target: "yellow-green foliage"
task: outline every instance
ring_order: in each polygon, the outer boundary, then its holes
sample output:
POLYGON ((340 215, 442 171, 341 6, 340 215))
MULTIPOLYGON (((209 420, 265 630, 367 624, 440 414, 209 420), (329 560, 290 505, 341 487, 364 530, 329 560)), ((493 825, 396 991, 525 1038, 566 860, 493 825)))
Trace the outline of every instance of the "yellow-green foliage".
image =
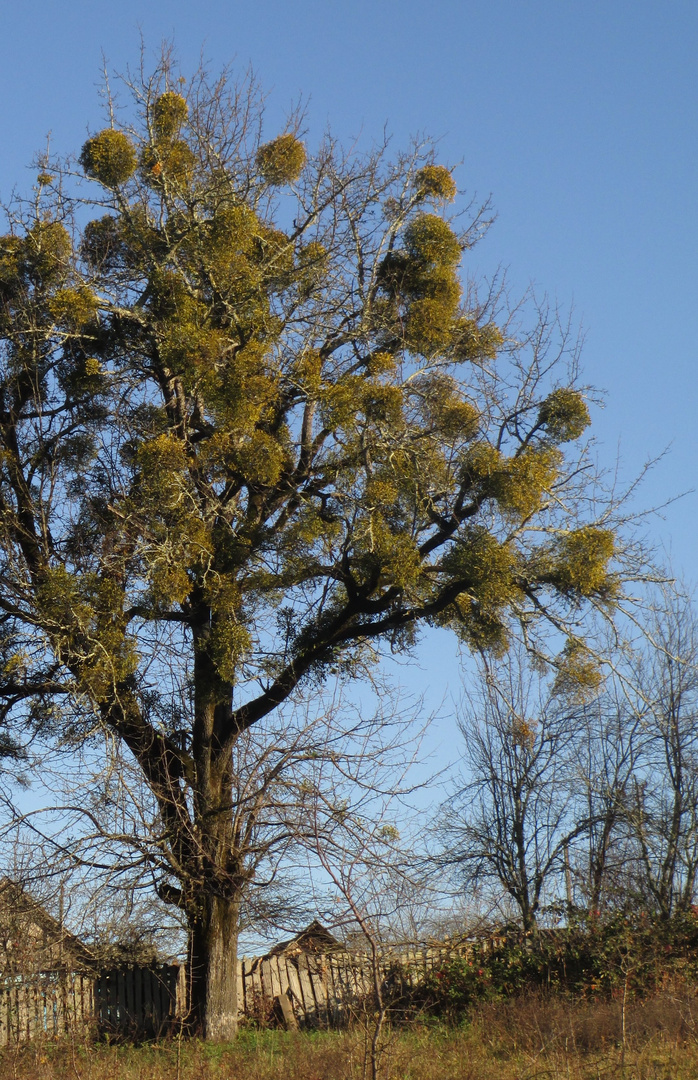
POLYGON ((508 458, 488 443, 480 442, 469 447, 462 460, 461 473, 464 482, 469 483, 473 494, 495 500, 501 509, 521 517, 526 517, 538 511, 544 498, 551 490, 557 478, 562 456, 558 449, 548 446, 528 446, 517 454, 508 458))
POLYGON ((294 264, 294 245, 283 231, 262 223, 251 208, 241 205, 225 208, 219 212, 210 227, 210 240, 206 247, 204 260, 216 290, 225 300, 230 310, 234 310, 236 325, 248 341, 253 338, 271 344, 279 324, 271 315, 270 298, 277 289, 281 289, 292 283, 297 276, 302 282, 310 272, 306 266, 298 270, 294 264))
POLYGON ((243 254, 249 254, 253 251, 254 240, 260 226, 259 220, 253 209, 243 204, 222 208, 216 215, 210 226, 211 236, 214 251, 221 254, 231 251, 243 254))
POLYGON ((67 276, 72 246, 70 237, 64 226, 58 222, 47 220, 35 222, 27 232, 21 248, 22 258, 22 270, 34 279, 40 279, 43 286, 55 286, 67 276))
POLYGON ((148 524, 149 536, 141 552, 148 589, 144 599, 145 604, 156 611, 168 610, 182 603, 191 593, 194 582, 210 563, 213 547, 209 530, 194 511, 180 478, 179 484, 174 480, 167 489, 165 480, 161 476, 162 498, 157 501, 157 483, 145 484, 144 498, 140 506, 141 521, 144 515, 148 524))
POLYGON ((102 266, 107 268, 119 249, 121 242, 121 230, 118 220, 109 214, 87 223, 84 230, 81 247, 81 252, 90 265, 95 268, 102 266))
POLYGON ((186 317, 180 320, 174 319, 162 328, 160 355, 163 361, 172 372, 182 375, 188 388, 195 383, 200 376, 215 368, 216 363, 227 344, 226 337, 216 330, 199 326, 193 317, 190 322, 186 317))
POLYGON ((477 409, 467 401, 452 400, 437 405, 434 411, 435 418, 440 432, 447 439, 469 440, 476 435, 479 427, 480 417, 477 409))
POLYGON ((232 618, 218 620, 214 623, 211 633, 211 654, 221 678, 230 683, 234 683, 239 665, 244 656, 249 650, 251 643, 251 636, 246 627, 232 619, 232 618))
POLYGON ((394 477, 390 474, 381 474, 368 477, 364 492, 364 503, 366 508, 370 509, 382 506, 390 509, 395 503, 399 494, 399 489, 394 477))
POLYGON ((257 152, 256 159, 257 168, 262 178, 271 185, 279 186, 293 182, 299 178, 306 161, 306 152, 302 143, 292 133, 286 133, 268 143, 261 146, 257 152))
POLYGON ((551 438, 560 443, 577 439, 591 422, 587 406, 581 394, 573 389, 561 387, 557 389, 550 394, 542 404, 539 413, 539 423, 545 427, 551 438))
POLYGON ((503 333, 494 323, 478 324, 476 320, 468 318, 464 318, 457 321, 454 325, 452 335, 453 350, 455 359, 475 363, 481 363, 487 360, 494 360, 504 341, 503 333))
POLYGON ((221 441, 218 446, 228 445, 227 454, 235 455, 245 439, 249 437, 257 424, 270 417, 279 393, 279 387, 265 363, 263 346, 253 342, 237 354, 235 365, 222 369, 220 374, 215 373, 207 380, 206 389, 209 407, 219 426, 221 441))
POLYGON ((420 402, 422 415, 427 424, 432 427, 448 440, 470 440, 476 435, 480 419, 478 411, 470 402, 463 399, 461 391, 455 379, 445 375, 441 372, 435 372, 416 380, 411 385, 412 393, 416 393, 420 402))
POLYGON ((92 357, 86 359, 84 364, 85 374, 89 377, 99 376, 103 370, 102 365, 99 359, 92 357))
POLYGON ((275 484, 279 480, 284 466, 288 464, 287 451, 277 438, 261 430, 253 430, 250 434, 234 452, 235 465, 248 484, 265 487, 275 484))
POLYGON ((97 299, 89 289, 83 288, 63 288, 56 291, 52 296, 49 303, 49 310, 56 322, 70 329, 77 329, 86 325, 94 319, 98 308, 97 299))
POLYGON ((510 643, 509 631, 505 620, 503 607, 486 607, 464 595, 460 595, 456 600, 455 607, 458 613, 457 619, 450 620, 456 631, 469 648, 488 652, 497 658, 505 655, 510 643))
POLYGON ((347 376, 334 384, 329 383, 322 387, 321 410, 323 425, 333 432, 345 425, 351 425, 356 415, 357 406, 361 401, 363 393, 363 380, 357 376, 347 376))
POLYGON ((368 373, 372 376, 389 375, 396 371, 397 363, 397 359, 394 354, 383 351, 378 351, 371 354, 368 360, 368 373))
POLYGON ((173 141, 168 148, 166 156, 163 156, 162 163, 168 178, 179 183, 189 183, 193 176, 196 164, 196 156, 185 140, 180 139, 173 141))
POLYGON ((12 234, 0 236, 0 286, 4 286, 14 282, 20 271, 23 242, 20 237, 12 234))
POLYGON ((489 492, 491 483, 494 477, 498 476, 502 468, 503 456, 497 448, 486 442, 482 441, 471 446, 463 456, 461 467, 461 479, 489 492))
POLYGON ((428 355, 450 345, 461 293, 457 270, 461 254, 460 242, 446 221, 434 214, 420 213, 407 226, 404 236, 404 249, 388 254, 379 268, 379 280, 383 289, 396 299, 402 298, 408 302, 406 314, 402 321, 405 341, 409 349, 428 355))
POLYGON ((231 574, 210 572, 206 577, 204 595, 213 612, 227 617, 239 615, 243 595, 240 585, 231 574))
POLYGON ((431 164, 420 169, 415 176, 414 186, 419 197, 436 199, 450 202, 454 200, 457 194, 457 187, 449 170, 441 165, 431 164))
POLYGON ((544 497, 549 494, 558 475, 558 470, 563 458, 557 449, 547 447, 527 447, 519 454, 501 463, 499 468, 492 478, 491 493, 502 508, 522 517, 527 517, 540 509, 544 497))
POLYGON ((604 679, 597 660, 586 646, 578 640, 569 638, 556 663, 556 674, 553 686, 553 693, 570 698, 576 702, 582 702, 597 692, 604 679))
MULTIPOLYGON (((80 158, 87 173, 114 189, 140 170, 136 181, 108 199, 112 212, 85 227, 78 273, 71 274, 71 238, 58 222, 39 222, 25 237, 0 239, 0 299, 11 309, 13 288, 42 323, 38 355, 58 354, 55 385, 79 384, 91 407, 89 444, 70 452, 89 464, 103 454, 102 415, 117 425, 112 444, 121 452, 116 502, 97 506, 90 527, 116 549, 129 551, 125 605, 156 619, 175 607, 209 606, 210 652, 222 680, 234 681, 251 650, 251 633, 273 633, 274 604, 288 604, 295 615, 310 596, 326 598, 317 621, 310 601, 285 649, 318 635, 356 587, 357 605, 347 616, 349 648, 354 619, 370 619, 385 601, 386 623, 402 619, 385 591, 401 592, 404 606, 454 626, 474 648, 503 649, 512 608, 531 609, 531 590, 548 583, 574 606, 579 597, 610 595, 607 565, 614 549, 610 532, 585 528, 546 545, 544 535, 563 515, 559 506, 533 524, 557 481, 563 460, 556 443, 577 437, 589 419, 577 391, 556 389, 536 412, 530 384, 520 391, 517 432, 500 417, 519 387, 498 379, 494 364, 479 373, 458 363, 494 361, 505 342, 501 328, 463 305, 459 268, 464 243, 440 206, 457 195, 450 170, 433 163, 375 190, 395 199, 395 213, 364 201, 367 189, 349 178, 345 202, 304 213, 327 189, 308 184, 301 214, 285 201, 278 216, 272 187, 295 182, 306 168, 306 148, 292 132, 281 135, 242 160, 244 141, 211 168, 199 107, 190 117, 184 96, 169 90, 153 101, 142 137, 108 129, 86 141, 80 158), (336 211, 347 212, 356 211, 356 237, 336 228, 336 211)), ((89 600, 85 626, 99 620, 89 600)), ((78 478, 90 483, 87 464, 78 478)))
POLYGON ((260 224, 255 233, 253 251, 264 272, 263 280, 273 281, 280 275, 288 275, 294 266, 294 256, 293 247, 287 235, 281 230, 260 224))
POLYGON ((358 415, 374 423, 381 425, 387 424, 394 429, 401 429, 404 425, 403 410, 403 389, 399 386, 353 375, 346 376, 335 383, 326 383, 321 386, 319 395, 323 424, 330 430, 334 431, 343 427, 352 428, 358 415))
POLYGON ((108 128, 87 140, 83 146, 79 160, 87 175, 96 179, 106 187, 115 188, 125 183, 134 173, 137 163, 136 152, 128 136, 123 132, 108 128))
POLYGON ((181 441, 171 434, 162 434, 144 443, 138 448, 137 460, 140 467, 141 489, 145 496, 156 500, 156 505, 163 507, 176 504, 180 501, 187 462, 185 449, 181 441))
POLYGON ((196 322, 197 303, 188 290, 182 276, 173 271, 155 267, 150 274, 148 291, 149 295, 149 308, 153 315, 163 324, 172 321, 179 325, 181 321, 188 322, 196 322))
POLYGON ((554 585, 560 592, 579 597, 601 596, 612 595, 614 590, 614 580, 609 574, 608 565, 614 554, 615 548, 614 535, 610 530, 586 526, 559 537, 555 545, 550 569, 543 579, 554 585))
POLYGON ((168 142, 160 142, 153 146, 146 146, 140 156, 141 173, 145 181, 155 188, 159 188, 168 183, 181 186, 191 182, 196 164, 196 156, 184 139, 176 139, 168 142))
POLYGON ((242 593, 239 585, 231 576, 211 574, 206 578, 205 596, 213 614, 210 643, 212 657, 221 678, 231 683, 235 682, 239 664, 251 646, 251 635, 240 619, 242 593))
POLYGON ((179 138, 180 131, 188 116, 188 104, 181 95, 173 91, 166 91, 152 105, 152 121, 155 137, 154 143, 143 148, 140 157, 141 174, 147 183, 156 188, 170 184, 176 188, 190 184, 196 168, 197 158, 185 139, 179 138))
POLYGON ((401 425, 402 417, 403 392, 400 386, 382 384, 377 382, 367 381, 362 388, 362 396, 357 403, 369 420, 380 423, 384 422, 389 424, 394 428, 401 425))
POLYGON ((311 241, 299 248, 298 255, 298 264, 304 267, 312 266, 316 267, 326 264, 328 253, 325 247, 322 243, 315 241, 311 241))
POLYGON ((174 605, 183 603, 191 591, 192 585, 185 568, 181 565, 164 562, 156 562, 150 573, 150 598, 154 607, 159 610, 168 610, 174 605))
POLYGON ((22 297, 24 293, 22 274, 23 258, 23 242, 20 237, 12 235, 0 236, 0 326, 4 332, 11 331, 13 324, 13 314, 14 306, 22 297))
POLYGON ((135 670, 138 660, 133 641, 124 634, 123 592, 118 583, 95 574, 73 575, 62 566, 44 570, 42 582, 37 591, 37 602, 43 620, 57 653, 71 666, 81 691, 89 694, 93 701, 101 701, 108 697, 117 683, 123 681, 135 670))
POLYGON ((322 375, 322 362, 320 354, 313 349, 302 352, 293 365, 293 378, 302 389, 311 397, 316 397, 321 387, 322 375))
POLYGON ((449 310, 449 332, 452 328, 452 315, 460 300, 462 293, 461 286, 457 275, 452 267, 435 266, 426 273, 416 276, 413 280, 412 293, 415 299, 426 298, 437 301, 449 310))
POLYGON ((322 281, 328 261, 326 248, 320 242, 311 241, 300 247, 297 253, 297 260, 296 265, 297 273, 296 278, 299 291, 304 295, 308 296, 322 281))
POLYGON ((498 608, 509 602, 517 590, 513 578, 513 574, 516 563, 515 555, 509 545, 501 542, 483 527, 471 527, 442 559, 442 569, 463 583, 463 591, 483 605, 498 608))
POLYGON ((393 530, 381 512, 373 512, 365 524, 361 546, 367 554, 361 559, 368 576, 377 578, 383 586, 395 586, 401 589, 408 588, 416 583, 420 574, 421 560, 416 544, 410 535, 402 529, 393 530))
POLYGON ((154 131, 159 139, 170 139, 177 135, 188 116, 188 105, 185 99, 179 94, 173 91, 165 91, 155 102, 152 110, 154 131))
POLYGON ((428 353, 448 345, 451 335, 451 320, 455 305, 436 299, 427 298, 414 301, 410 306, 405 325, 405 340, 409 347, 419 352, 428 353))
MULTIPOLYGON (((189 471, 193 462, 181 440, 170 434, 162 434, 143 443, 136 448, 135 461, 138 468, 138 487, 134 497, 125 501, 125 506, 141 524, 145 534, 140 550, 144 574, 150 584, 145 601, 155 610, 167 609, 182 602, 189 594, 197 577, 206 572, 211 563, 215 546, 209 525, 199 512, 189 471)), ((210 461, 203 457, 197 468, 210 466, 210 461)))
POLYGON ((261 225, 257 217, 251 209, 240 206, 227 209, 217 216, 211 231, 211 244, 207 251, 207 257, 218 288, 225 294, 239 301, 252 295, 261 287, 261 276, 258 263, 259 249, 254 246, 261 225))
MULTIPOLYGON (((342 530, 340 522, 327 520, 311 502, 300 508, 294 520, 279 541, 279 551, 283 553, 284 561, 283 583, 291 584, 297 581, 307 580, 318 558, 325 560, 335 556, 335 543, 341 536, 342 530)), ((277 579, 276 586, 281 585, 281 581, 277 579)))
POLYGON ((452 625, 471 647, 490 650, 498 655, 507 649, 508 633, 505 617, 506 609, 519 591, 515 578, 517 563, 515 554, 509 545, 501 542, 483 527, 471 527, 442 560, 441 567, 446 574, 462 584, 462 590, 451 607, 439 621, 452 625))
POLYGON ((162 238, 155 221, 143 205, 135 205, 127 217, 121 217, 117 237, 120 249, 119 254, 130 273, 148 272, 152 269, 154 252, 159 251, 162 238))
POLYGON ((429 266, 454 267, 459 263, 461 256, 461 248, 460 241, 447 222, 437 215, 423 213, 415 217, 405 230, 405 249, 408 255, 420 263, 429 266))
POLYGON ((88 223, 85 228, 80 250, 90 266, 95 269, 108 272, 121 265, 130 272, 151 267, 153 252, 157 249, 160 239, 158 232, 145 207, 138 205, 131 209, 127 217, 116 218, 108 215, 88 223))

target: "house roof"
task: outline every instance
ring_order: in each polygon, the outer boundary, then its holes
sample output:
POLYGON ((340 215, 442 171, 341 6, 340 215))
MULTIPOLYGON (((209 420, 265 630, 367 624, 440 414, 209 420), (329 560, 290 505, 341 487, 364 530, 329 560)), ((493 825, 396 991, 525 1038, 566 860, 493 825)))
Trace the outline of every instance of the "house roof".
POLYGON ((265 958, 273 956, 292 956, 304 952, 322 952, 341 947, 341 943, 317 920, 313 920, 306 928, 289 940, 276 945, 267 953, 265 958))
POLYGON ((34 930, 33 936, 44 970, 54 970, 69 967, 92 967, 94 962, 91 952, 79 938, 65 929, 60 920, 56 918, 22 886, 8 877, 0 877, 0 928, 10 920, 18 922, 23 932, 29 928, 34 930))

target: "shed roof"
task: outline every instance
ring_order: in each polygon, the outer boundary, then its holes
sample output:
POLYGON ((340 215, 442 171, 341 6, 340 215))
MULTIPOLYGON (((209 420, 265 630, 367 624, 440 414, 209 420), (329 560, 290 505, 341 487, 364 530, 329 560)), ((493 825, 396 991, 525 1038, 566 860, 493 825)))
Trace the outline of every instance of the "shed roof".
POLYGON ((337 948, 341 948, 341 943, 317 920, 313 920, 306 928, 289 940, 275 945, 265 956, 291 956, 306 952, 325 952, 337 948))

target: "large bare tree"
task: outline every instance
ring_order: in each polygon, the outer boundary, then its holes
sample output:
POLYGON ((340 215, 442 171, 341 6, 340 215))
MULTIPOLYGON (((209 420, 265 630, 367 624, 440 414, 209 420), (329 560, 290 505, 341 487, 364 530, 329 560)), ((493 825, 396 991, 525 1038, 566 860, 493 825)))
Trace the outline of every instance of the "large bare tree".
POLYGON ((189 928, 194 1017, 209 1038, 229 1037, 236 1027, 236 946, 241 904, 255 869, 256 809, 265 806, 264 789, 248 791, 238 770, 251 754, 285 768, 278 710, 335 674, 360 677, 386 649, 407 650, 421 625, 451 626, 470 648, 503 650, 516 624, 533 647, 546 619, 568 639, 560 661, 569 674, 585 676, 587 664, 577 635, 584 606, 612 604, 618 592, 612 515, 597 501, 590 461, 577 442, 590 420, 564 327, 543 311, 527 335, 497 311, 496 291, 462 287, 460 260, 483 231, 483 214, 450 221, 445 208, 457 195, 452 175, 423 143, 391 159, 385 146, 350 154, 328 137, 311 153, 293 116, 282 133, 266 138, 258 87, 198 73, 185 83, 167 55, 153 73, 126 80, 126 102, 110 100, 107 126, 87 140, 76 164, 42 161, 33 197, 8 208, 8 232, 0 241, 0 694, 11 723, 41 725, 43 735, 81 740, 100 728, 136 763, 158 819, 149 856, 158 869, 161 894, 180 906, 189 928))

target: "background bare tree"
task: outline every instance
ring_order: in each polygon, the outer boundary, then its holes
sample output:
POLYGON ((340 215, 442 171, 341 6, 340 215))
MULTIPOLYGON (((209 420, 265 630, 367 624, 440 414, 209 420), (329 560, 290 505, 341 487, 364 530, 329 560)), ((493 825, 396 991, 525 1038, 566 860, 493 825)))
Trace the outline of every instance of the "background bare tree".
POLYGON ((675 911, 687 910, 694 901, 698 863, 698 622, 692 597, 679 587, 668 584, 654 594, 645 629, 646 637, 635 665, 634 678, 637 693, 634 705, 641 737, 641 755, 636 765, 629 794, 628 811, 637 853, 639 887, 649 907, 666 919, 675 911))
POLYGON ((643 738, 641 719, 633 708, 617 679, 609 678, 601 693, 594 700, 582 704, 575 727, 572 782, 575 818, 584 825, 574 844, 572 852, 575 887, 579 890, 580 905, 594 916, 628 900, 633 890, 633 853, 629 830, 629 807, 641 754, 643 738))
POLYGON ((442 809, 439 833, 443 846, 442 863, 458 875, 469 890, 483 882, 492 883, 514 901, 525 931, 535 928, 545 890, 557 896, 565 854, 570 842, 586 828, 586 822, 576 820, 573 790, 575 740, 579 733, 578 711, 553 693, 552 680, 540 678, 520 649, 495 666, 483 668, 479 695, 470 701, 459 724, 463 738, 463 773, 451 797, 442 809))

